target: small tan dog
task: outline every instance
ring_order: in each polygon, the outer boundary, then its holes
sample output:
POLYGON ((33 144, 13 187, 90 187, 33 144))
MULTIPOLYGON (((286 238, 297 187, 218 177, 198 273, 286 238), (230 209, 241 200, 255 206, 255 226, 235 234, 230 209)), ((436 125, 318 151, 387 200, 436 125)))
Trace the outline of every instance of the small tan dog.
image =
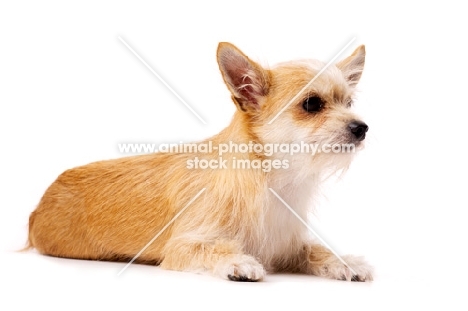
MULTIPOLYGON (((63 257, 96 260, 129 261, 157 235, 157 239, 137 258, 136 262, 160 265, 164 269, 191 271, 208 271, 223 278, 238 281, 257 281, 263 279, 267 272, 297 272, 341 280, 362 281, 372 280, 372 269, 361 257, 343 256, 346 265, 328 249, 312 240, 307 229, 299 220, 270 189, 275 191, 304 220, 325 175, 347 169, 353 157, 353 153, 298 153, 294 155, 277 151, 272 154, 231 150, 223 154, 226 166, 214 169, 189 168, 192 159, 219 160, 219 153, 215 151, 191 153, 156 153, 97 162, 65 171, 47 190, 29 220, 29 247, 35 247, 41 254, 63 257), (274 169, 236 167, 237 160, 275 163, 274 169), (202 194, 193 200, 203 190, 202 194)), ((210 142, 215 146, 230 142, 240 144, 304 143, 309 144, 354 144, 360 148, 368 128, 350 109, 355 88, 361 76, 365 60, 365 46, 358 47, 352 55, 330 67, 317 76, 325 64, 315 60, 287 62, 267 70, 251 60, 230 43, 220 43, 217 52, 218 67, 238 109, 230 125, 217 135, 199 144, 210 142)))

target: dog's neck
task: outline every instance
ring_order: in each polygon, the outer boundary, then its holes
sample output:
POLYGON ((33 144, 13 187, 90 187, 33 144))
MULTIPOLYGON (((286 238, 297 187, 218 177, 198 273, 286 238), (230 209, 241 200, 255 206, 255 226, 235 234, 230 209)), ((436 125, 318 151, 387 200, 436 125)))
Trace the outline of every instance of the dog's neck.
POLYGON ((220 143, 228 143, 232 141, 234 143, 250 143, 248 142, 258 143, 262 144, 263 143, 255 133, 251 125, 252 120, 246 115, 242 112, 236 111, 229 125, 217 135, 213 139, 220 143))

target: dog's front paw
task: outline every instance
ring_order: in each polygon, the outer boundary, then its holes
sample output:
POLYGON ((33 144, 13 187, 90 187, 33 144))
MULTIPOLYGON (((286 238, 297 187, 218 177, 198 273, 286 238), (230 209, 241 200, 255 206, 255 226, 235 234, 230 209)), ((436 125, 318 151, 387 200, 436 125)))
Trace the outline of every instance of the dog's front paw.
POLYGON ((341 279, 348 281, 360 281, 358 282, 373 281, 373 267, 367 263, 364 257, 358 257, 351 255, 347 255, 342 258, 350 266, 345 268, 341 275, 341 279))
POLYGON ((265 275, 265 270, 263 266, 256 260, 252 257, 247 255, 236 255, 231 257, 220 260, 214 272, 224 278, 234 281, 249 282, 254 282, 259 281, 263 279, 265 275))
POLYGON ((373 268, 365 261, 363 257, 358 257, 350 255, 342 256, 343 261, 348 265, 343 264, 339 259, 333 256, 314 269, 317 275, 333 279, 351 281, 356 281, 360 282, 371 281, 373 280, 373 268))

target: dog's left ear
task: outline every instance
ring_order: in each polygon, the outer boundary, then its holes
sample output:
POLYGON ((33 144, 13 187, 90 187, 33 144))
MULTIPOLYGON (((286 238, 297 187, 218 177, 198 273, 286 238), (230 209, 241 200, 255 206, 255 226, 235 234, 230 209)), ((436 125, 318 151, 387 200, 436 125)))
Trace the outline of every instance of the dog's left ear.
POLYGON ((220 70, 222 74, 223 78, 231 93, 234 101, 242 111, 255 110, 259 110, 259 103, 263 97, 267 95, 269 86, 268 74, 262 67, 251 60, 232 44, 225 42, 221 42, 218 47, 217 54, 217 58, 220 70))
POLYGON ((365 46, 361 45, 351 55, 345 59, 337 63, 336 66, 342 71, 345 78, 350 86, 355 87, 358 83, 361 77, 365 62, 365 46))

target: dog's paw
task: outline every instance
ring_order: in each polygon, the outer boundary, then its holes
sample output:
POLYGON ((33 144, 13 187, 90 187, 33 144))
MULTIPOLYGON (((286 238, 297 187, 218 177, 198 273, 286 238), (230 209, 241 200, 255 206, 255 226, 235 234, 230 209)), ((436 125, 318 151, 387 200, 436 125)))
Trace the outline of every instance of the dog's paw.
POLYGON ((263 279, 265 275, 265 270, 263 266, 256 260, 252 257, 247 255, 237 255, 221 260, 218 264, 214 272, 224 278, 234 281, 247 282, 254 282, 259 281, 263 279))
POLYGON ((316 270, 318 275, 333 279, 349 281, 355 281, 359 282, 372 281, 373 279, 373 267, 366 262, 363 257, 358 257, 351 255, 347 255, 342 257, 343 261, 348 265, 346 265, 336 257, 331 257, 325 262, 316 270))

